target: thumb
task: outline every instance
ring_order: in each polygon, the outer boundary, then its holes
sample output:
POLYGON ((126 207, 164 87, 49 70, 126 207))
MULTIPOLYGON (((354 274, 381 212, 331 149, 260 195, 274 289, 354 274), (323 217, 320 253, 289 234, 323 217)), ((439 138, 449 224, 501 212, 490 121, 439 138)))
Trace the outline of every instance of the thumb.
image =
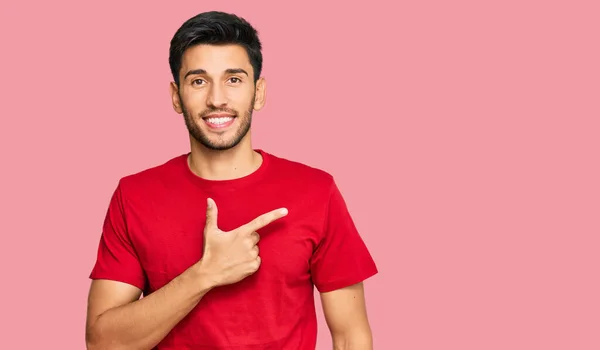
POLYGON ((217 224, 218 210, 216 204, 213 199, 209 198, 207 198, 207 202, 206 221, 205 228, 209 229, 215 229, 217 228, 217 224))

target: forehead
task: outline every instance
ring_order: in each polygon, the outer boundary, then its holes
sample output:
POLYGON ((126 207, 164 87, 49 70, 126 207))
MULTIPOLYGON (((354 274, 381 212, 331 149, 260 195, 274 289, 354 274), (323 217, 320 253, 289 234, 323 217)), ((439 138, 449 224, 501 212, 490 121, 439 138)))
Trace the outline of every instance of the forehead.
POLYGON ((182 58, 181 73, 183 76, 188 70, 201 69, 206 70, 208 74, 219 74, 228 69, 242 68, 246 70, 250 73, 252 69, 247 52, 241 45, 210 45, 202 44, 188 48, 184 53, 182 58))

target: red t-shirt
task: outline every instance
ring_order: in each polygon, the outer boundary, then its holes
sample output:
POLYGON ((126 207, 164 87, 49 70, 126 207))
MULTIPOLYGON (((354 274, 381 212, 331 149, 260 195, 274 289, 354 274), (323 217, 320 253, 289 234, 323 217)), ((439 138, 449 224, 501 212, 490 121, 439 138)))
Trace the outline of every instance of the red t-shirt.
POLYGON ((176 157, 161 165, 121 179, 112 197, 103 227, 96 263, 90 275, 91 279, 108 279, 128 283, 142 289, 145 296, 162 287, 201 258, 207 196, 213 198, 218 206, 218 227, 223 230, 232 230, 262 214, 281 207, 288 208, 289 214, 259 230, 261 266, 257 272, 236 284, 215 288, 205 295, 196 307, 170 332, 156 349, 315 350, 317 327, 313 287, 324 293, 363 281, 377 273, 377 267, 356 228, 332 176, 321 170, 256 150, 264 157, 260 169, 240 179, 217 181, 203 179, 195 175, 188 167, 186 154, 176 157))

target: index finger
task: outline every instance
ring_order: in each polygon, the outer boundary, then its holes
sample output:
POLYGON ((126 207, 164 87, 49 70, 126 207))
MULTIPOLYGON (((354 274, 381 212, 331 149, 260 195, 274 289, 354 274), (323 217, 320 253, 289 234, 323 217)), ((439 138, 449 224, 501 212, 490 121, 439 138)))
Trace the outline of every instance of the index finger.
POLYGON ((250 222, 238 228, 249 233, 256 231, 266 226, 276 220, 287 215, 288 211, 286 208, 280 208, 267 213, 261 215, 256 218, 250 222))

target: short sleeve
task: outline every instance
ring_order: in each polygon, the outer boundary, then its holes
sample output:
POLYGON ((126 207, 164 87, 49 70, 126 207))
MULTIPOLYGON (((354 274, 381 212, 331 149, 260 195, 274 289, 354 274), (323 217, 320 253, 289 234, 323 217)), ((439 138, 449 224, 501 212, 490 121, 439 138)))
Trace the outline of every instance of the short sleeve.
POLYGON ((361 237, 349 212, 346 204, 335 182, 331 186, 328 205, 325 214, 323 230, 323 235, 311 259, 310 267, 313 283, 319 292, 327 292, 346 287, 361 282, 374 275, 378 272, 375 262, 361 237))
POLYGON ((90 275, 90 279, 104 279, 113 280, 130 284, 143 290, 145 285, 145 275, 142 268, 127 230, 121 186, 119 185, 112 195, 106 216, 104 222, 97 253, 97 259, 90 275))

